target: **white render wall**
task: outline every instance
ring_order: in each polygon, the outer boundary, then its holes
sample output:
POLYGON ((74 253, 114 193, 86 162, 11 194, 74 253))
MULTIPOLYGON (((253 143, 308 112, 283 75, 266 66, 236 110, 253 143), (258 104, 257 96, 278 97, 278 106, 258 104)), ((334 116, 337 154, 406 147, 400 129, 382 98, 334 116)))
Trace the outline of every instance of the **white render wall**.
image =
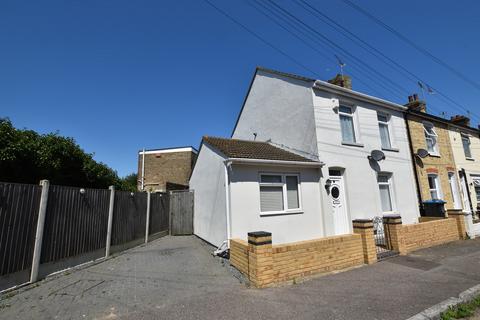
POLYGON ((259 70, 253 82, 248 96, 233 134, 232 138, 236 139, 253 140, 253 133, 257 133, 257 141, 266 141, 270 139, 274 143, 280 143, 291 148, 291 151, 304 151, 302 155, 314 159, 318 155, 315 131, 315 126, 311 90, 312 83, 305 81, 278 76, 259 70))
POLYGON ((212 150, 207 144, 203 144, 199 153, 190 181, 190 189, 194 190, 194 233, 201 238, 216 246, 220 246, 227 238, 226 205, 225 178, 225 167, 223 162, 224 158, 212 150))
MULTIPOLYGON (((328 178, 328 169, 332 167, 344 168, 344 179, 346 191, 347 205, 350 220, 383 216, 376 176, 377 171, 392 173, 394 204, 394 214, 401 214, 404 224, 417 223, 419 214, 415 180, 409 146, 406 127, 402 112, 372 105, 368 103, 315 89, 313 93, 313 99, 318 147, 320 160, 326 164, 323 169, 324 176, 328 178), (381 149, 380 135, 377 119, 377 111, 382 111, 391 115, 390 133, 393 147, 399 151, 384 151, 387 159, 377 162, 368 161, 367 156, 375 149, 381 149), (352 146, 342 145, 341 131, 338 110, 339 102, 355 107, 354 125, 357 129, 357 141, 364 146, 352 146)), ((324 213, 327 217, 331 215, 332 211, 329 201, 324 201, 324 213)), ((327 235, 333 234, 333 229, 327 229, 327 235)), ((323 188, 322 192, 323 198, 328 196, 323 188)))
POLYGON ((323 224, 323 218, 320 199, 319 169, 311 168, 267 166, 233 164, 229 172, 230 178, 230 194, 232 238, 237 238, 247 240, 247 233, 254 231, 267 231, 272 233, 272 243, 277 244, 286 243, 319 238, 325 236, 323 224), (300 188, 302 213, 296 214, 265 216, 261 216, 260 207, 259 174, 262 172, 277 173, 296 173, 300 175, 300 188))
MULTIPOLYGON (((450 126, 449 131, 450 141, 453 152, 454 160, 458 170, 465 169, 467 176, 467 181, 469 185, 470 196, 472 203, 473 209, 476 210, 478 204, 477 203, 476 196, 472 180, 472 176, 480 176, 480 139, 476 136, 469 134, 471 144, 470 147, 473 160, 466 159, 463 147, 461 136, 461 130, 456 127, 450 126)), ((470 208, 463 208, 467 210, 465 211, 470 211, 470 208)), ((464 133, 470 133, 465 130, 464 133)))

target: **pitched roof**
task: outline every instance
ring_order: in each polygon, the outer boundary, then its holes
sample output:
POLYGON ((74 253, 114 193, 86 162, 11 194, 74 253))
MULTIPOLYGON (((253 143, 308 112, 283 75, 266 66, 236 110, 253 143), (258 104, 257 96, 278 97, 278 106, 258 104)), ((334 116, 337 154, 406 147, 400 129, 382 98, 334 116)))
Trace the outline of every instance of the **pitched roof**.
POLYGON ((229 158, 255 159, 266 160, 295 161, 300 162, 318 162, 304 157, 272 145, 266 142, 232 139, 204 136, 202 141, 205 143, 216 149, 229 158))

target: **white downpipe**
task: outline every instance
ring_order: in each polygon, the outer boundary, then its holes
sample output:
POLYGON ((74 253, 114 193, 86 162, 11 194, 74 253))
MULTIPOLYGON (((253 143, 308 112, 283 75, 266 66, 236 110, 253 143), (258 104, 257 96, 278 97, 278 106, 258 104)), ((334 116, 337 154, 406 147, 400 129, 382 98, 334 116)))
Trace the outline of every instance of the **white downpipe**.
POLYGON ((229 184, 228 167, 230 166, 231 162, 229 161, 225 161, 225 186, 226 206, 226 214, 227 234, 227 248, 231 247, 230 246, 231 232, 230 209, 230 195, 229 184))
POLYGON ((141 189, 143 192, 144 188, 144 183, 145 167, 145 148, 143 148, 142 155, 142 170, 141 185, 141 189))

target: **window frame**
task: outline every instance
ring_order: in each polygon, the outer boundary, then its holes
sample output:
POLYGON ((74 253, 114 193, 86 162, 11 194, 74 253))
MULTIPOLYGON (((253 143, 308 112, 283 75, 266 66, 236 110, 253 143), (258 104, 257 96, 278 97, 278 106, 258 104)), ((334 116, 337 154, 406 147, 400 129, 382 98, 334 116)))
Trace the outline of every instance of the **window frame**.
POLYGON ((346 104, 339 104, 338 109, 338 116, 340 127, 341 138, 342 144, 353 145, 361 145, 361 143, 359 143, 359 135, 358 135, 356 119, 355 117, 356 109, 354 106, 346 104), (353 139, 354 137, 353 141, 348 141, 344 140, 344 136, 341 123, 341 118, 342 116, 350 118, 352 123, 353 139), (342 107, 350 109, 351 113, 347 113, 342 111, 341 110, 342 107))
POLYGON ((469 134, 461 133, 461 138, 462 146, 464 153, 466 159, 470 160, 474 160, 474 158, 472 156, 471 142, 469 134), (468 151, 470 155, 468 156, 467 156, 465 148, 464 140, 465 138, 468 142, 468 151))
POLYGON ((393 173, 389 172, 379 172, 376 177, 377 181, 377 186, 379 194, 380 202, 380 207, 382 211, 382 213, 387 214, 395 213, 396 211, 396 204, 393 185, 393 173), (383 207, 382 200, 380 193, 380 185, 387 185, 390 197, 390 203, 391 211, 383 211, 383 207), (378 180, 380 176, 384 176, 387 177, 387 182, 381 182, 378 180))
POLYGON ((258 177, 259 205, 259 211, 261 216, 301 213, 303 212, 301 190, 301 186, 300 173, 284 172, 259 172, 258 177), (261 204, 261 186, 274 187, 282 187, 283 210, 271 211, 262 211, 261 204), (288 205, 287 186, 286 177, 293 176, 297 178, 297 186, 298 204, 298 208, 289 209, 288 205), (262 176, 281 176, 281 182, 270 183, 268 182, 262 182, 262 176))
POLYGON ((429 185, 429 191, 431 200, 443 200, 443 193, 442 191, 440 179, 438 174, 432 173, 428 173, 427 176, 427 181, 429 185), (435 187, 434 189, 430 188, 430 184, 428 180, 430 177, 434 177, 435 187), (433 198, 432 195, 432 190, 436 190, 435 191, 437 194, 437 198, 433 198))
POLYGON ((426 148, 429 153, 429 155, 436 156, 440 156, 440 152, 438 142, 438 135, 436 132, 434 124, 430 122, 423 122, 423 126, 424 134, 425 138, 426 148), (428 148, 428 144, 427 140, 430 139, 434 139, 433 149, 432 153, 428 148), (428 131, 427 127, 431 128, 432 134, 428 131))
POLYGON ((377 123, 379 128, 380 142, 382 151, 383 150, 395 150, 394 146, 394 142, 392 138, 391 121, 391 115, 387 113, 378 111, 377 113, 377 123), (382 143, 382 134, 380 128, 381 125, 385 125, 387 129, 388 137, 388 139, 390 146, 383 146, 382 143), (378 119, 379 116, 383 116, 386 117, 386 121, 381 121, 383 120, 378 119))

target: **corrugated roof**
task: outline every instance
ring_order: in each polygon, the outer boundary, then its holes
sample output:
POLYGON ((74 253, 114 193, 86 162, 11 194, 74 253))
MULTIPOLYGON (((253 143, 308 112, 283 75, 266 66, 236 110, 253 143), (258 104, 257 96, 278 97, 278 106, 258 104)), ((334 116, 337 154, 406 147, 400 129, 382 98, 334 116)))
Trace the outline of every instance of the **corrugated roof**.
POLYGON ((229 158, 237 158, 250 159, 269 160, 291 161, 304 162, 318 162, 296 154, 272 145, 266 142, 232 139, 204 136, 203 138, 203 142, 216 149, 229 158))

